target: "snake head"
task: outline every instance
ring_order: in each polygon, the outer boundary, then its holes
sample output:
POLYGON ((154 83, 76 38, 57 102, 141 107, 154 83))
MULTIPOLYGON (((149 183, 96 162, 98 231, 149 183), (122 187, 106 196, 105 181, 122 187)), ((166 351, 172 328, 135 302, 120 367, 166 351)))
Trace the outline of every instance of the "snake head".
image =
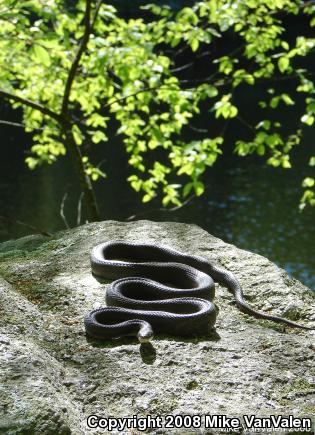
POLYGON ((151 341, 154 336, 154 334, 151 326, 148 322, 144 321, 141 321, 141 325, 138 333, 137 336, 140 343, 147 343, 151 341))

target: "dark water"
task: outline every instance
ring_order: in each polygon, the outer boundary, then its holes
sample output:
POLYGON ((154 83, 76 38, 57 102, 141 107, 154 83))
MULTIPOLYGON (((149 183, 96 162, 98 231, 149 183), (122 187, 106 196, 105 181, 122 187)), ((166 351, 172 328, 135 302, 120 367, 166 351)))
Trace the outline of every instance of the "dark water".
MULTIPOLYGON (((104 169, 109 177, 97 184, 97 193, 104 219, 124 220, 132 215, 145 219, 189 222, 197 224, 213 234, 240 247, 266 256, 315 291, 315 257, 314 253, 315 231, 314 219, 315 215, 315 208, 299 213, 298 202, 302 191, 300 187, 301 180, 306 174, 306 163, 314 136, 314 130, 309 130, 303 144, 294 155, 294 168, 290 170, 275 169, 264 165, 262 160, 257 158, 236 159, 231 153, 226 153, 214 168, 210 169, 206 179, 207 189, 204 195, 177 211, 167 212, 158 209, 158 203, 142 205, 138 194, 132 191, 125 181, 127 164, 121 141, 118 137, 97 150, 99 157, 105 156, 104 169)), ((8 220, 0 219, 0 240, 19 237, 35 231, 14 221, 18 220, 46 231, 53 232, 66 227, 60 215, 60 206, 64 193, 68 195, 64 207, 64 212, 70 226, 75 225, 77 218, 77 206, 80 193, 71 166, 65 157, 56 164, 31 171, 24 166, 25 146, 32 141, 21 129, 0 125, 2 139, 0 169, 0 192, 1 216, 6 216, 8 220)), ((3 108, 0 119, 8 119, 7 109, 3 108)))

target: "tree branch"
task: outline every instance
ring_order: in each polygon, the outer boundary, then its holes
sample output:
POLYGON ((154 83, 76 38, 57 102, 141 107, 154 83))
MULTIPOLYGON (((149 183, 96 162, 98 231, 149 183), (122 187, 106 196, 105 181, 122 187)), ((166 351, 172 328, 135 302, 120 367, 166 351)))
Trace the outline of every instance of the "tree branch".
POLYGON ((61 113, 63 114, 67 114, 68 110, 69 101, 71 90, 76 74, 81 58, 86 48, 89 41, 91 29, 91 21, 90 23, 91 15, 91 0, 86 0, 86 5, 84 18, 84 22, 85 26, 84 33, 75 56, 69 71, 65 87, 62 104, 61 113))
POLYGON ((0 97, 2 97, 6 99, 15 101, 25 105, 39 111, 43 114, 48 116, 58 121, 59 123, 64 124, 66 120, 64 117, 52 111, 39 103, 34 102, 30 100, 11 93, 0 89, 0 97))
POLYGON ((92 19, 91 26, 91 31, 93 30, 95 23, 99 13, 100 8, 103 2, 103 0, 99 0, 95 8, 94 14, 92 19))
MULTIPOLYGON (((80 182, 83 190, 88 212, 88 216, 91 221, 96 221, 100 220, 100 215, 90 177, 86 174, 81 152, 75 141, 72 131, 66 124, 63 124, 62 132, 64 135, 73 161, 80 178, 80 182)), ((71 65, 66 82, 63 97, 61 109, 61 116, 67 119, 69 116, 69 102, 71 91, 78 69, 82 57, 87 47, 92 29, 97 17, 101 5, 101 1, 98 1, 91 25, 91 0, 86 0, 86 4, 84 18, 84 32, 75 56, 71 65)))
POLYGON ((171 73, 174 73, 182 71, 191 67, 194 66, 196 60, 200 59, 212 53, 209 51, 208 51, 201 53, 202 54, 196 56, 192 61, 184 65, 178 67, 172 68, 170 70, 171 73))
POLYGON ((60 211, 60 215, 64 223, 66 228, 69 229, 70 229, 70 227, 67 221, 66 217, 64 213, 64 206, 68 196, 67 192, 66 192, 63 197, 61 202, 60 211))
POLYGON ((239 115, 238 114, 237 118, 241 123, 253 132, 253 131, 256 132, 256 129, 251 125, 243 118, 239 115))
POLYGON ((82 199, 84 195, 84 194, 85 193, 81 192, 78 202, 77 211, 77 226, 80 226, 81 222, 82 212, 82 199))
POLYGON ((0 125, 7 125, 9 126, 23 128, 24 130, 29 127, 32 128, 33 131, 48 131, 57 133, 59 130, 46 127, 34 127, 28 126, 22 123, 13 122, 5 120, 0 120, 0 125))
POLYGON ((196 127, 188 123, 187 126, 190 130, 200 133, 208 133, 208 129, 204 129, 196 127))
POLYGON ((148 92, 160 89, 171 90, 184 91, 190 89, 185 89, 175 88, 168 86, 163 85, 165 84, 161 84, 157 86, 144 88, 134 92, 130 94, 116 99, 105 105, 104 108, 108 108, 114 104, 117 103, 127 100, 129 98, 137 96, 139 94, 146 92, 148 92))
POLYGON ((142 216, 154 212, 158 211, 163 212, 174 212, 180 209, 189 204, 192 200, 196 198, 196 196, 197 195, 193 194, 179 206, 175 206, 171 208, 158 208, 146 210, 140 213, 133 215, 130 216, 124 219, 126 221, 131 221, 137 219, 142 216))
POLYGON ((13 122, 4 120, 0 120, 0 124, 6 125, 14 127, 17 127, 25 129, 27 127, 24 124, 20 123, 13 122))
POLYGON ((50 237, 53 235, 47 231, 40 229, 28 223, 23 222, 19 220, 15 220, 7 217, 8 216, 2 216, 1 214, 0 218, 0 222, 1 220, 9 224, 13 224, 22 226, 48 237, 50 237))

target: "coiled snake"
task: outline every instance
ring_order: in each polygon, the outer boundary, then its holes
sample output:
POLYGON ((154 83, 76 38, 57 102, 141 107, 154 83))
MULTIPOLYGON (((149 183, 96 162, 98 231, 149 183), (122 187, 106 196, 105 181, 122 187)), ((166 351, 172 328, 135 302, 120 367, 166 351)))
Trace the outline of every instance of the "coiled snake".
POLYGON ((93 274, 108 279, 116 279, 106 291, 106 300, 107 306, 91 311, 85 318, 85 326, 88 336, 104 339, 129 335, 137 335, 140 342, 148 342, 153 336, 153 331, 175 336, 190 336, 207 333, 214 325, 216 320, 216 310, 212 300, 214 296, 214 281, 226 287, 234 296, 237 307, 242 311, 257 318, 266 319, 289 326, 309 330, 314 329, 280 317, 258 312, 249 306, 245 300, 239 283, 234 275, 229 271, 223 269, 198 256, 187 255, 165 246, 150 244, 133 243, 122 241, 115 241, 101 244, 93 248, 91 254, 91 266, 93 274))

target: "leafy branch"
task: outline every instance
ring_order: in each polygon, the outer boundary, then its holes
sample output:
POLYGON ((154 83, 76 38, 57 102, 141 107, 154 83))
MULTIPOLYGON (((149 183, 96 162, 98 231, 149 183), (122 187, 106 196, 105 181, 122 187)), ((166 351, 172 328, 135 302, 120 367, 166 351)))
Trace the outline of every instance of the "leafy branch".
POLYGON ((66 122, 66 119, 62 116, 39 103, 30 100, 7 91, 0 89, 0 97, 2 97, 8 100, 11 100, 18 103, 31 108, 37 110, 43 114, 46 115, 62 124, 66 122))

